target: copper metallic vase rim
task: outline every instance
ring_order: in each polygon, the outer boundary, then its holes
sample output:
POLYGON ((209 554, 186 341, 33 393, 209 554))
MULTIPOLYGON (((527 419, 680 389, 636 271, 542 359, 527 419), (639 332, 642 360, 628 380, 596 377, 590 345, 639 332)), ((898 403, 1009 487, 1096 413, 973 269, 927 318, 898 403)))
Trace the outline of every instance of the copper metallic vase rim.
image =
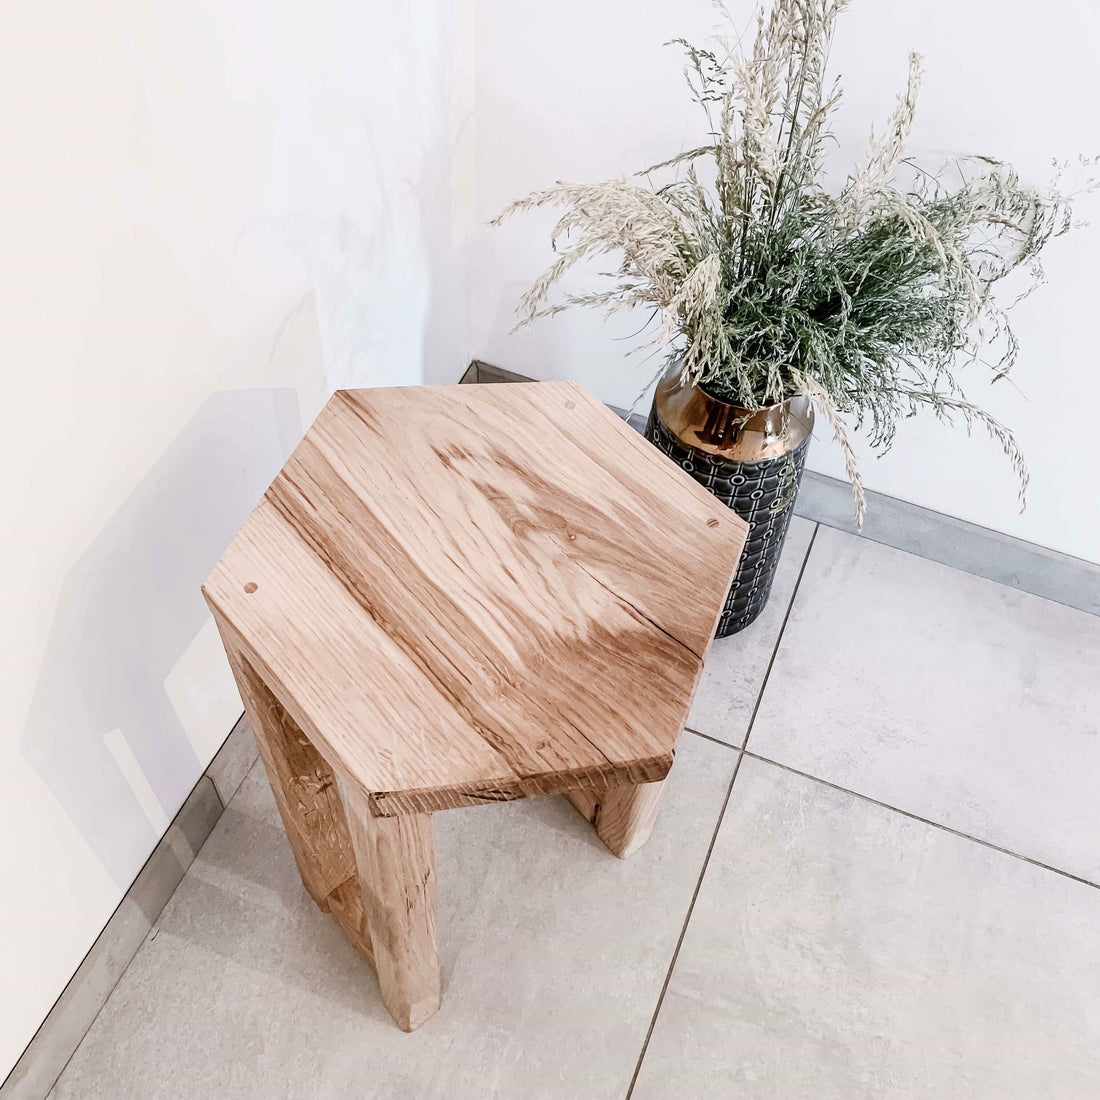
POLYGON ((721 400, 696 383, 685 380, 681 371, 674 363, 656 386, 653 401, 655 411, 672 433, 688 446, 731 462, 758 462, 789 453, 812 433, 814 422, 813 400, 807 395, 796 395, 781 402, 755 410, 721 400))
POLYGON ((766 405, 752 406, 747 406, 734 402, 727 401, 717 396, 704 384, 691 381, 688 385, 697 389, 707 397, 707 399, 727 408, 755 416, 764 413, 770 413, 791 406, 793 402, 804 400, 812 400, 808 394, 795 394, 778 402, 766 405))

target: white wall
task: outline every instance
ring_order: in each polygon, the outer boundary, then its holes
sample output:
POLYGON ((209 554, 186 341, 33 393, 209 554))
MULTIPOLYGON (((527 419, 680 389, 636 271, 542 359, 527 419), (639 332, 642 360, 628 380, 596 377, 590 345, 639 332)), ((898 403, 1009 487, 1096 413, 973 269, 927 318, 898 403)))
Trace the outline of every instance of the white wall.
POLYGON ((0 690, 7 725, 0 739, 0 880, 5 884, 0 956, 0 1080, 7 1073, 241 710, 198 586, 328 393, 337 386, 456 379, 468 358, 464 314, 462 173, 469 173, 470 19, 457 29, 453 3, 335 0, 296 4, 230 0, 198 4, 41 0, 7 8, 0 44, 0 361, 3 371, 0 507, 3 516, 0 690))
MULTIPOLYGON (((663 0, 561 0, 553 6, 526 0, 480 0, 477 27, 477 214, 483 223, 514 198, 559 179, 594 180, 624 174, 699 142, 699 119, 682 82, 678 52, 661 44, 674 36, 701 37, 715 22, 706 0, 673 4, 663 0)), ((1050 158, 1100 153, 1100 122, 1095 111, 1094 45, 1100 33, 1100 9, 1068 0, 1051 0, 1038 10, 1024 0, 857 0, 840 22, 832 71, 843 75, 846 94, 839 131, 840 156, 858 157, 873 121, 884 120, 905 80, 907 50, 920 49, 928 64, 913 145, 919 151, 992 153, 1010 159, 1039 182, 1048 178, 1050 158)), ((968 394, 1016 430, 1031 465, 1032 489, 1027 511, 1019 515, 1014 477, 993 443, 942 427, 929 417, 905 422, 892 452, 879 462, 867 455, 863 465, 869 487, 1095 562, 1100 562, 1099 451, 1092 443, 1091 414, 1100 402, 1100 371, 1096 371, 1095 298, 1100 281, 1100 229, 1094 226, 1052 243, 1047 260, 1049 284, 1016 310, 1015 323, 1024 349, 1012 380, 991 387, 980 367, 969 370, 968 394)), ((474 349, 482 359, 540 378, 577 377, 604 399, 628 406, 657 367, 627 354, 643 317, 606 322, 594 314, 572 311, 511 336, 513 302, 549 261, 548 216, 528 216, 479 235, 473 254, 471 318, 474 349)), ((811 468, 843 477, 841 460, 826 430, 819 430, 809 454, 811 468)), ((745 27, 756 7, 748 0, 732 0, 731 9, 745 27)), ((1100 205, 1093 195, 1080 213, 1097 221, 1100 205)))

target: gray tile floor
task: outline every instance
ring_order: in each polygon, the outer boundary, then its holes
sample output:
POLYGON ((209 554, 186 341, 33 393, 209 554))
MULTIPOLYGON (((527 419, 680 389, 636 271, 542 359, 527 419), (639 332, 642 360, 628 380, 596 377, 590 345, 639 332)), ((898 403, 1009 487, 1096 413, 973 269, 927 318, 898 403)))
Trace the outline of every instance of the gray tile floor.
POLYGON ((1100 619, 848 534, 796 520, 766 615, 743 634, 714 644, 652 842, 626 863, 611 858, 564 799, 541 799, 437 815, 444 1006, 423 1028, 408 1037, 395 1029, 379 1003, 375 982, 335 925, 302 891, 261 770, 251 771, 51 1094, 57 1100, 185 1099, 602 1100, 736 1097, 740 1100, 1091 1100, 1100 1096, 1100 824, 1100 619))

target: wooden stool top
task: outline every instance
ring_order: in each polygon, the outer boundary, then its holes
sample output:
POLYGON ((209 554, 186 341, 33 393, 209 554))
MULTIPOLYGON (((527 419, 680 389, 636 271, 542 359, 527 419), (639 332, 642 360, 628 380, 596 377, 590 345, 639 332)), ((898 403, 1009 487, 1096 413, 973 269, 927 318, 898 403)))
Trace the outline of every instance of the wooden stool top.
POLYGON ((202 587, 215 617, 299 727, 344 779, 362 788, 373 814, 386 816, 593 786, 656 781, 666 775, 747 530, 745 523, 575 382, 348 390, 335 392, 202 587))

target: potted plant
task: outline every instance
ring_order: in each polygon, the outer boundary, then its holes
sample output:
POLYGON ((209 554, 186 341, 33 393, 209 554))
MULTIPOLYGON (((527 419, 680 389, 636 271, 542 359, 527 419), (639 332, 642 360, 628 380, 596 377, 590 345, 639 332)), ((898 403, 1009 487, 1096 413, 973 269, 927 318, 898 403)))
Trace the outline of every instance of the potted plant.
POLYGON ((830 120, 842 94, 824 73, 835 24, 848 0, 777 0, 759 19, 754 45, 747 54, 719 35, 705 49, 677 39, 686 52, 688 84, 707 121, 700 144, 638 173, 642 179, 556 185, 514 202, 495 221, 542 206, 565 207, 551 237, 557 258, 520 301, 520 326, 573 305, 599 306, 609 314, 641 305, 662 319, 653 341, 668 354, 647 425, 648 437, 751 523, 751 534, 717 633, 730 634, 749 624, 764 607, 789 521, 817 409, 828 422, 844 454, 860 525, 866 503, 848 425, 865 426, 879 451, 889 448, 899 420, 926 406, 943 420, 983 426, 1000 443, 1026 493, 1027 467, 1012 434, 989 414, 964 398, 957 376, 965 360, 983 355, 1001 379, 1016 359, 1017 346, 1006 312, 992 294, 995 283, 1024 264, 1039 282, 1038 256, 1045 244, 1071 226, 1070 199, 1057 188, 1030 187, 1004 162, 983 156, 959 158, 933 171, 905 156, 922 73, 919 55, 910 55, 908 84, 886 126, 839 187, 828 187, 824 167, 830 120), (550 303, 549 293, 574 264, 605 252, 622 257, 609 285, 550 303))

